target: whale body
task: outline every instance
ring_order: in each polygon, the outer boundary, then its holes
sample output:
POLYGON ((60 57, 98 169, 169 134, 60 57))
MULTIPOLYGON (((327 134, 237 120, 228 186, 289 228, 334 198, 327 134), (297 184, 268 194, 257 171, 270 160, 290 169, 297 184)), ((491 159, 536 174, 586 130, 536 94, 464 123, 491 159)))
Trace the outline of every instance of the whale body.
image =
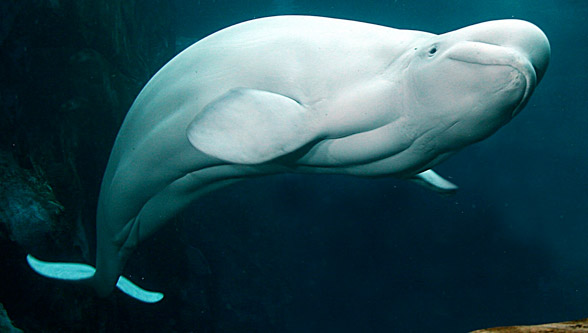
POLYGON ((103 178, 97 212, 97 267, 79 263, 49 263, 28 255, 29 265, 40 274, 53 278, 84 281, 92 285, 100 296, 107 296, 115 287, 144 302, 159 302, 163 294, 142 289, 121 275, 125 262, 136 247, 201 195, 246 178, 287 172, 341 174, 369 177, 388 176, 413 180, 441 192, 453 192, 457 187, 430 169, 464 147, 486 138, 511 120, 524 107, 546 70, 550 57, 550 45, 544 33, 533 24, 518 20, 501 20, 482 23, 439 35, 420 31, 402 30, 354 21, 308 16, 280 16, 253 20, 229 27, 200 40, 169 61, 146 85, 134 102, 118 134, 103 178))

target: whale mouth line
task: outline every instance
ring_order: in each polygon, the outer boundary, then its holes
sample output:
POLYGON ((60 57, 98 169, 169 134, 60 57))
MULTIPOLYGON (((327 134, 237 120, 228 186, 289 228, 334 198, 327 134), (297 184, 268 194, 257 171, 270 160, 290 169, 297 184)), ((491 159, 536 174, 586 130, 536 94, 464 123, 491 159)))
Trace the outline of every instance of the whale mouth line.
POLYGON ((526 70, 517 66, 511 65, 511 67, 520 73, 524 77, 525 81, 525 91, 518 104, 514 109, 511 114, 511 118, 517 115, 524 107, 529 99, 534 89, 536 81, 536 68, 529 63, 530 67, 526 70))
POLYGON ((514 57, 515 61, 495 61, 481 61, 472 57, 462 57, 451 55, 447 57, 453 60, 480 66, 502 66, 509 67, 515 70, 524 78, 525 84, 525 91, 519 102, 511 114, 511 118, 518 114, 526 104, 533 91, 536 84, 537 76, 537 68, 527 59, 521 56, 514 57))

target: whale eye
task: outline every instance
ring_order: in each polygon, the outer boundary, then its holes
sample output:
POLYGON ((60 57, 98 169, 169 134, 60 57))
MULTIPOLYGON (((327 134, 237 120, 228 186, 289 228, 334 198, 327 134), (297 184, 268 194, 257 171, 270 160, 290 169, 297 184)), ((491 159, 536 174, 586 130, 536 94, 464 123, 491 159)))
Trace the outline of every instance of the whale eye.
POLYGON ((434 55, 437 51, 437 47, 435 46, 431 47, 431 48, 428 53, 430 56, 434 55))

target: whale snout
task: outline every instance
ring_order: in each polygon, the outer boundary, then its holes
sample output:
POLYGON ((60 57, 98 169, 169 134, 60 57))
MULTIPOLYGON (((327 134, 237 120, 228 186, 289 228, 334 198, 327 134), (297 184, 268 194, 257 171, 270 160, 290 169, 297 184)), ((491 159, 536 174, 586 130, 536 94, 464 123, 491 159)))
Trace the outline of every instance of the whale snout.
MULTIPOLYGON (((518 100, 511 114, 513 118, 524 107, 535 88, 544 75, 549 63, 551 54, 549 41, 543 31, 533 24, 522 20, 497 20, 474 25, 446 34, 456 41, 447 53, 447 57, 451 59, 472 64, 509 67, 515 70, 514 77, 505 76, 505 93, 513 95, 508 100, 518 100), (522 88, 522 98, 514 98, 522 88)), ((500 75, 498 68, 495 72, 500 75)))
POLYGON ((506 40, 502 41, 501 45, 515 49, 521 53, 531 64, 535 71, 537 79, 537 84, 542 79, 547 69, 550 60, 551 52, 549 41, 543 31, 533 24, 522 20, 505 20, 503 21, 496 21, 499 26, 497 34, 502 33, 506 35, 506 40))
POLYGON ((519 105, 512 113, 512 117, 519 113, 521 109, 525 106, 536 85, 541 81, 547 69, 550 60, 551 50, 548 39, 542 30, 535 25, 526 21, 520 20, 499 20, 486 23, 494 26, 488 30, 495 33, 485 37, 482 42, 499 45, 505 48, 511 49, 514 53, 518 53, 518 61, 514 61, 513 66, 519 70, 527 79, 527 86, 524 96, 519 105))
POLYGON ((456 31, 465 35, 464 38, 468 40, 504 47, 514 50, 521 54, 532 66, 536 76, 536 84, 541 80, 544 75, 549 63, 551 54, 551 50, 549 42, 542 30, 535 25, 526 21, 513 19, 485 22, 456 31))

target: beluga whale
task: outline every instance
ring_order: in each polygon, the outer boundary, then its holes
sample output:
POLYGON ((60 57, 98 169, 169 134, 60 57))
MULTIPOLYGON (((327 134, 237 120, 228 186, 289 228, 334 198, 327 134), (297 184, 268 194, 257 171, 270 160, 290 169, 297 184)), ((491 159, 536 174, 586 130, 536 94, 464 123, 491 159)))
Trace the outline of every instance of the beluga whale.
POLYGON ((223 186, 252 177, 283 173, 343 174, 364 177, 388 176, 415 181, 439 192, 454 192, 458 187, 430 169, 464 147, 489 137, 521 111, 544 75, 550 59, 550 45, 544 33, 532 23, 513 19, 484 22, 439 35, 422 31, 402 30, 348 20, 306 16, 278 16, 252 20, 223 29, 197 42, 173 58, 151 78, 132 104, 115 141, 103 179, 97 209, 97 237, 96 264, 47 262, 28 255, 28 263, 37 273, 51 278, 80 281, 93 286, 99 296, 108 296, 115 287, 143 302, 156 302, 164 298, 162 293, 143 289, 121 275, 126 261, 137 246, 198 198, 223 186))

